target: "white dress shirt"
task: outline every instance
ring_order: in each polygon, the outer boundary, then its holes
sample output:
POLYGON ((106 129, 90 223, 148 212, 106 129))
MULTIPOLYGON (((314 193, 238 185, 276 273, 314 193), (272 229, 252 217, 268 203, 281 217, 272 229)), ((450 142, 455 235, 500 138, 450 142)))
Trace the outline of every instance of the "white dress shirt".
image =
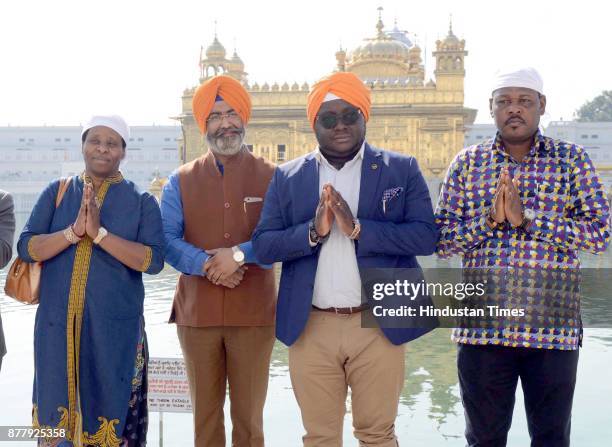
MULTIPOLYGON (((334 221, 329 237, 321 246, 319 255, 314 287, 312 304, 319 308, 342 307, 356 307, 361 305, 361 282, 354 245, 354 241, 342 232, 334 219, 334 221)), ((357 155, 339 170, 330 164, 321 153, 318 148, 315 152, 315 157, 319 164, 319 189, 321 195, 324 184, 330 183, 342 196, 350 207, 352 214, 356 218, 357 214, 360 190, 361 170, 365 145, 365 141, 357 155)))

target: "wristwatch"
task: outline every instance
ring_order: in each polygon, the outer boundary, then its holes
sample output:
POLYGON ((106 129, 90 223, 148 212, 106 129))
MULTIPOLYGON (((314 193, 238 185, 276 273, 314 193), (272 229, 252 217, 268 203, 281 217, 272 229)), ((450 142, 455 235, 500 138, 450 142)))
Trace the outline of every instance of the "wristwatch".
POLYGON ((524 209, 523 212, 523 219, 521 223, 518 227, 519 228, 524 231, 527 231, 529 227, 535 218, 536 216, 535 211, 531 209, 524 209))
POLYGON ((321 244, 325 242, 328 238, 331 232, 324 236, 319 235, 317 231, 316 232, 316 227, 314 221, 314 220, 309 223, 309 237, 310 241, 314 244, 321 244))
POLYGON ((245 255, 243 251, 237 246, 233 246, 232 248, 233 254, 233 260, 239 264, 241 267, 245 262, 245 255))
POLYGON ((486 223, 490 229, 495 230, 499 225, 500 224, 491 217, 491 213, 489 211, 486 216, 486 223))
POLYGON ((93 241, 93 243, 97 245, 98 244, 108 235, 108 231, 103 227, 100 227, 98 233, 96 237, 93 241))

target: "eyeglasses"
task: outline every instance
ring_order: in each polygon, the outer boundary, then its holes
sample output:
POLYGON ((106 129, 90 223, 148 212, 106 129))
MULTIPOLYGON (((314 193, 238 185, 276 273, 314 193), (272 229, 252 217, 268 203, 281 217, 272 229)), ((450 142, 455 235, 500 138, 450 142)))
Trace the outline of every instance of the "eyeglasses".
POLYGON ((361 112, 358 108, 353 108, 343 112, 343 113, 339 115, 333 112, 325 112, 317 116, 317 121, 326 129, 333 129, 337 125, 339 120, 346 125, 352 125, 356 123, 360 116, 361 112))
POLYGON ((236 111, 231 110, 225 113, 214 113, 210 114, 206 121, 208 125, 212 124, 216 124, 221 123, 224 118, 227 118, 228 121, 234 123, 239 123, 240 117, 236 111))

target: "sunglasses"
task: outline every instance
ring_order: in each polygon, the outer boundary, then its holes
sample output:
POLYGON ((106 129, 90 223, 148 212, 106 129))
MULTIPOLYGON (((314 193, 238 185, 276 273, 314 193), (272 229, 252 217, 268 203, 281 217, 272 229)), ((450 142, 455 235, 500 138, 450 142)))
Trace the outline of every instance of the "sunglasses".
POLYGON ((358 108, 353 108, 343 112, 343 113, 339 115, 333 112, 325 112, 317 116, 317 121, 326 129, 334 129, 340 120, 344 125, 352 125, 356 123, 360 116, 361 112, 358 108))

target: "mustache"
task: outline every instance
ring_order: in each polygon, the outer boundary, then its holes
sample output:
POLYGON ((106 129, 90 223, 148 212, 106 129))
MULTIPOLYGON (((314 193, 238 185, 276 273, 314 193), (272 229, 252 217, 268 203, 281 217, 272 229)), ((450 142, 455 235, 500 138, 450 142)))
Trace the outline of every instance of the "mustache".
POLYGON ((241 135, 244 133, 244 129, 236 128, 232 128, 228 129, 220 129, 216 131, 213 135, 214 138, 220 138, 228 135, 229 134, 241 135))
POLYGON ((507 121, 506 119, 505 125, 507 125, 511 123, 513 121, 518 121, 524 124, 525 124, 525 122, 521 117, 517 116, 512 116, 514 117, 510 117, 507 121))

